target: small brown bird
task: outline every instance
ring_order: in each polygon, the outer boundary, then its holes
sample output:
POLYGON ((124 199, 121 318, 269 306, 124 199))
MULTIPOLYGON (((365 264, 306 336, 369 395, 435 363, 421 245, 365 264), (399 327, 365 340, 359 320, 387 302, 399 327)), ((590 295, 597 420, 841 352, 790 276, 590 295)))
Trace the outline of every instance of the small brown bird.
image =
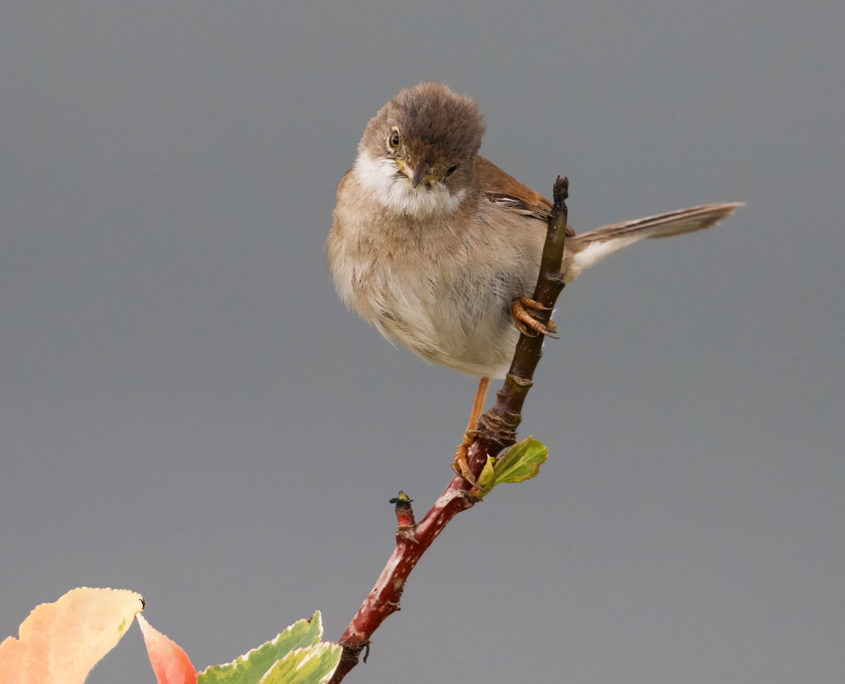
MULTIPOLYGON (((443 84, 430 82, 400 91, 367 123, 354 165, 343 177, 338 187, 334 221, 326 243, 333 282, 342 300, 390 340, 397 340, 424 359, 482 378, 478 393, 486 393, 488 378, 505 376, 521 329, 547 332, 526 312, 536 282, 551 203, 478 154, 485 128, 474 99, 456 93, 443 84)), ((562 271, 566 284, 611 254, 640 240, 671 236, 707 228, 731 214, 741 203, 718 203, 607 226, 578 235, 568 226, 562 271)), ((484 396, 475 401, 479 415, 484 396)), ((475 427, 476 416, 470 418, 469 430, 475 427)))

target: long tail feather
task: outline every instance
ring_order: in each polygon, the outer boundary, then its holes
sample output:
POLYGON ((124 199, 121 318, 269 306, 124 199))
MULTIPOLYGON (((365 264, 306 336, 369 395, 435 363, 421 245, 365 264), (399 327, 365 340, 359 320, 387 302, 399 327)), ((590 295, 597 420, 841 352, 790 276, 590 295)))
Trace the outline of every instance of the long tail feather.
POLYGON ((714 225, 731 214, 745 203, 715 203, 601 227, 589 232, 567 239, 567 249, 565 281, 570 282, 587 269, 614 253, 643 239, 663 238, 708 228, 714 225))

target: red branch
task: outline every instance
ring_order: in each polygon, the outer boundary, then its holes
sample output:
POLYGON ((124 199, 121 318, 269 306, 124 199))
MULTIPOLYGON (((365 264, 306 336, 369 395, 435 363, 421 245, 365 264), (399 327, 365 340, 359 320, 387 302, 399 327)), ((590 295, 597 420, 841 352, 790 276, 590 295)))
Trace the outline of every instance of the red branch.
POLYGON ((331 682, 340 682, 347 671, 357 663, 359 652, 369 645, 369 637, 389 615, 400 609, 400 600, 407 578, 423 554, 445 527, 457 514, 473 505, 474 501, 465 489, 447 489, 439 498, 423 520, 414 528, 400 528, 396 534, 396 546, 374 586, 339 641, 344 648, 341 662, 331 682))
MULTIPOLYGON (((400 601, 407 578, 423 554, 447 525, 458 513, 473 506, 476 500, 470 484, 457 474, 420 523, 414 527, 410 500, 402 493, 394 500, 399 527, 396 533, 396 546, 374 586, 339 640, 343 648, 341 660, 329 684, 338 684, 357 663, 361 652, 365 651, 365 662, 369 647, 370 637, 386 618, 400 608, 400 601)), ((502 389, 497 394, 497 403, 480 421, 476 440, 466 456, 471 469, 477 477, 490 454, 494 456, 514 442, 524 400, 532 382, 533 373, 541 355, 542 336, 520 335, 512 364, 502 389)), ((554 188, 554 205, 549 217, 547 235, 534 299, 547 308, 537 316, 542 323, 548 323, 552 308, 563 287, 560 271, 564 248, 567 210, 564 202, 568 195, 568 179, 558 178, 554 188)))

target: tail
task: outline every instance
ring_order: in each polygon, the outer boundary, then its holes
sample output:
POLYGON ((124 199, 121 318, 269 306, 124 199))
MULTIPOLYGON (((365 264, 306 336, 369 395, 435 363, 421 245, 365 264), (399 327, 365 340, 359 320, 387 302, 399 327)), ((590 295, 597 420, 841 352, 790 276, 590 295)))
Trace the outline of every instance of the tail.
POLYGON ((584 271, 616 252, 643 239, 670 237, 711 227, 745 204, 740 202, 710 204, 601 227, 589 232, 568 239, 566 245, 565 272, 565 282, 571 282, 584 271))

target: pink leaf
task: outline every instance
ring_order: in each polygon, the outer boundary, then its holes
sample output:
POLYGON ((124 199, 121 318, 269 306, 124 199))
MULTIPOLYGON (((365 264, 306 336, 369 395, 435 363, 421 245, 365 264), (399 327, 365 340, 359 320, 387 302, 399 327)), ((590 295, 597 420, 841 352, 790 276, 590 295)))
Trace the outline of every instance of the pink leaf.
POLYGON ((137 619, 143 635, 152 667, 157 679, 158 684, 197 684, 197 675, 195 669, 184 650, 176 643, 150 625, 143 616, 139 614, 137 619))

